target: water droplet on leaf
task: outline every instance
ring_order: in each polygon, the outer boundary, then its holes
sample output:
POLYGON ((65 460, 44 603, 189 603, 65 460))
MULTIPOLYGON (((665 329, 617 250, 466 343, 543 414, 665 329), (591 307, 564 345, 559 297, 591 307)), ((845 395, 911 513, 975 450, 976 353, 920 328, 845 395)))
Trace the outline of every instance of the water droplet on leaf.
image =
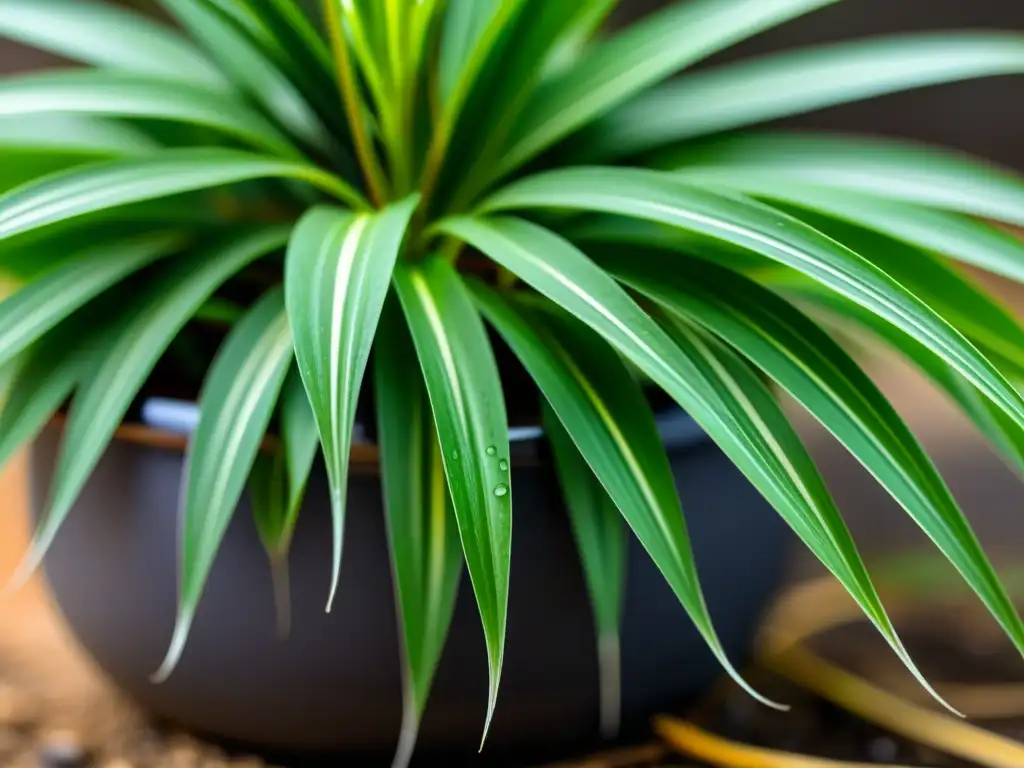
POLYGON ((460 458, 460 454, 458 450, 453 450, 452 455, 453 460, 457 460, 460 458))
POLYGON ((495 456, 497 452, 496 447, 494 446, 488 446, 486 449, 486 454, 489 456, 495 456))
POLYGON ((504 497, 508 492, 508 486, 505 484, 498 484, 494 489, 494 495, 498 497, 504 497))
POLYGON ((499 468, 503 471, 507 471, 508 469, 508 463, 505 459, 501 459, 500 461, 499 459, 499 468))

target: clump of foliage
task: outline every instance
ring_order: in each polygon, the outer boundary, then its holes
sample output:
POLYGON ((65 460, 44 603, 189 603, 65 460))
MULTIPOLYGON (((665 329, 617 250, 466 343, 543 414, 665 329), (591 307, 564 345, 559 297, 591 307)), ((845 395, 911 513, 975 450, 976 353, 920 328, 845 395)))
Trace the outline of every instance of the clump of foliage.
POLYGON ((886 140, 752 130, 754 124, 838 103, 935 83, 1024 71, 1024 37, 991 32, 935 33, 848 42, 674 75, 747 37, 831 4, 835 0, 690 0, 669 5, 620 31, 602 32, 616 0, 270 0, 158 0, 174 26, 91 0, 0 0, 0 34, 89 65, 0 79, 0 262, 20 287, 0 304, 0 362, 10 379, 0 423, 0 460, 33 438, 71 398, 51 493, 19 579, 36 567, 109 442, 158 364, 197 322, 227 322, 231 328, 205 373, 183 481, 179 620, 160 677, 172 673, 221 539, 244 489, 251 486, 259 531, 273 557, 283 562, 311 467, 321 452, 332 488, 335 585, 342 551, 348 464, 360 387, 372 381, 388 530, 404 644, 407 713, 398 762, 409 757, 466 565, 487 640, 493 714, 504 647, 514 495, 505 400, 487 327, 494 330, 534 380, 593 601, 601 649, 607 725, 613 728, 625 526, 639 538, 722 665, 751 692, 722 652, 706 608, 674 482, 643 387, 656 387, 692 415, 846 588, 907 666, 919 676, 893 629, 839 512, 770 385, 801 403, 857 457, 946 555, 1021 650, 1024 627, 952 495, 902 419, 837 339, 838 325, 879 338, 922 369, 959 404, 1016 468, 1024 467, 1024 330, 958 267, 963 263, 1022 281, 1024 248, 990 220, 1024 226, 1024 183, 1012 174, 958 154, 886 140))

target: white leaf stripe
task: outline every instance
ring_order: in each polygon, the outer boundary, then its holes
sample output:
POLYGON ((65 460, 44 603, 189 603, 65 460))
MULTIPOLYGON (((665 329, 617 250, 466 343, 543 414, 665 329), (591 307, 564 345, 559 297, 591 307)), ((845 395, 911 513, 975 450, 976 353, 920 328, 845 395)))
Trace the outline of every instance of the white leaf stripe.
MULTIPOLYGON (((549 345, 552 351, 558 356, 565 367, 592 405, 602 424, 617 448, 642 496, 652 510, 660 509, 661 504, 649 482, 648 477, 631 446, 610 411, 605 401, 579 369, 569 352, 555 340, 551 338, 549 345)), ((676 538, 668 528, 663 517, 654 516, 655 521, 661 532, 664 544, 668 545, 672 552, 673 558, 678 561, 682 558, 676 538)), ((692 582, 689 574, 683 574, 689 583, 692 590, 698 586, 692 582)))
MULTIPOLYGON (((334 477, 332 493, 336 507, 340 508, 344 501, 347 485, 347 448, 350 443, 354 402, 352 395, 354 389, 352 379, 356 351, 355 337, 357 330, 357 318, 345 318, 349 302, 362 307, 357 296, 349 296, 349 282, 356 267, 355 260, 359 254, 360 242, 371 220, 369 216, 361 215, 352 220, 342 242, 334 272, 329 351, 329 398, 331 458, 334 477), (345 329, 348 337, 342 344, 343 320, 348 319, 345 329), (343 352, 346 356, 345 365, 340 365, 343 352), (342 403, 342 392, 350 402, 342 403), (340 413, 344 405, 346 413, 340 413)), ((328 599, 328 610, 332 607, 340 574, 340 558, 333 562, 331 588, 328 599)), ((339 514, 333 518, 334 536, 340 552, 343 546, 343 522, 339 514)))
POLYGON ((915 296, 857 254, 806 225, 767 206, 692 187, 661 172, 605 168, 589 168, 549 172, 514 183, 485 202, 481 210, 546 207, 592 210, 641 218, 683 228, 713 238, 741 244, 811 276, 922 339, 1023 426, 1024 399, 970 341, 915 296), (793 233, 793 238, 772 235, 770 232, 793 233), (687 202, 686 206, 669 201, 674 199, 687 202), (813 251, 829 255, 827 260, 813 251), (800 247, 801 242, 814 247, 800 247))
POLYGON ((40 335, 71 314, 74 310, 122 277, 167 254, 179 239, 173 236, 150 237, 132 242, 114 243, 89 250, 66 261, 51 272, 0 303, 0 364, 9 361, 40 335), (4 329, 5 321, 11 325, 4 329))
MULTIPOLYGON (((478 446, 482 442, 475 433, 469 420, 465 400, 465 384, 455 360, 450 341, 432 292, 422 272, 410 271, 408 275, 436 344, 435 348, 444 366, 450 392, 455 402, 455 411, 463 444, 467 446, 478 446)), ((473 486, 472 494, 474 498, 486 497, 488 490, 486 480, 478 473, 479 463, 451 458, 444 452, 442 459, 449 473, 461 473, 473 486)), ((472 530, 478 550, 487 554, 487 561, 484 565, 488 573, 494 572, 501 557, 497 551, 498 543, 491 534, 490 525, 473 525, 472 530)), ((477 589, 483 589, 492 605, 496 606, 500 603, 496 585, 492 585, 491 580, 478 580, 480 585, 477 589)), ((494 663, 496 670, 501 668, 502 646, 499 652, 499 657, 494 663)), ((471 568, 470 575, 472 580, 473 572, 471 568)))
POLYGON ((297 223, 286 254, 285 275, 286 304, 292 321, 295 353, 302 382, 310 402, 326 462, 331 495, 334 554, 327 610, 331 610, 338 583, 343 545, 348 466, 353 424, 360 388, 394 268, 404 241, 406 229, 420 197, 412 194, 377 213, 356 215, 338 208, 319 206, 312 209, 297 223))
MULTIPOLYGON (((710 430, 728 447, 749 457, 748 446, 735 438, 736 427, 728 424, 729 414, 723 414, 713 393, 703 395, 693 392, 689 383, 697 382, 707 386, 701 373, 673 344, 671 340, 613 280, 567 242, 536 226, 522 221, 505 222, 505 227, 476 219, 458 218, 442 222, 440 229, 472 245, 504 266, 556 304, 560 304, 659 383, 703 424, 710 423, 721 428, 710 430), (522 251, 509 245, 526 243, 562 267, 571 282, 589 298, 581 307, 578 301, 567 301, 528 268, 533 262, 510 257, 522 251), (607 306, 607 311, 627 317, 650 338, 658 340, 659 348, 651 353, 657 357, 656 361, 638 351, 650 348, 646 343, 638 346, 622 339, 603 322, 582 309, 594 302, 607 306), (608 302, 602 301, 583 286, 584 279, 592 289, 601 286, 608 294, 608 302), (668 372, 659 378, 658 369, 668 372)), ((724 652, 707 611, 697 576, 688 572, 696 568, 688 551, 686 558, 664 558, 657 562, 667 576, 674 574, 673 587, 709 647, 733 679, 753 696, 770 707, 780 707, 758 693, 741 677, 724 652)), ((685 531, 678 531, 675 536, 662 536, 677 554, 684 543, 685 531)), ((566 403, 552 400, 552 405, 560 419, 566 403)), ((655 523, 664 530, 664 521, 655 515, 655 523)), ((661 510, 664 505, 655 501, 654 510, 661 510)), ((632 513, 617 501, 624 514, 632 513)), ((614 495, 616 489, 606 484, 606 489, 614 495)), ((646 541, 640 538, 647 548, 656 542, 646 541)), ((593 403, 593 398, 584 392, 584 396, 593 403)))
POLYGON ((165 681, 179 661, 217 551, 251 471, 293 357, 288 319, 280 289, 274 288, 265 294, 253 308, 231 329, 208 373, 200 397, 200 422, 189 443, 182 480, 179 543, 180 562, 178 615, 168 651, 158 670, 152 676, 155 681, 165 681))
MULTIPOLYGON (((253 412, 274 382, 280 379, 281 368, 290 360, 291 341, 286 314, 282 312, 272 325, 267 328, 254 346, 252 354, 239 371, 236 379, 224 402, 212 436, 209 452, 220 457, 218 461, 204 463, 196 483, 197 487, 211 488, 208 503, 214 510, 225 506, 227 488, 231 476, 236 469, 240 450, 245 433, 240 427, 249 423, 253 412)), ((196 539, 200 542, 209 541, 210 526, 217 521, 212 515, 206 517, 205 526, 196 539)))
POLYGON ((87 349, 89 369, 83 374, 82 384, 72 403, 43 521, 33 538, 31 549, 12 578, 12 583, 20 583, 37 568, 73 503, 143 382, 175 335, 201 304, 222 282, 248 262, 284 244, 287 227, 268 227, 254 230, 244 236, 231 237, 162 265, 163 271, 155 276, 149 293, 140 295, 87 349))
MULTIPOLYGON (((866 573, 855 552, 851 552, 838 540, 835 528, 827 522, 821 510, 808 493, 806 509, 817 524, 813 530, 819 534, 823 530, 831 545, 830 551, 816 550, 823 563, 835 574, 842 577, 845 586, 914 677, 933 698, 956 716, 964 716, 944 700, 927 681, 911 658, 875 593, 866 573), (839 556, 839 562, 832 560, 833 556, 839 556)), ((789 460, 790 451, 783 447, 776 438, 776 433, 763 417, 762 413, 724 361, 732 357, 734 369, 742 365, 721 342, 676 320, 672 325, 677 334, 681 334, 713 372, 717 381, 730 396, 730 402, 739 407, 755 430, 755 439, 764 440, 775 448, 764 459, 768 464, 775 455, 790 475, 795 486, 806 490, 802 477, 789 460)))
POLYGON ((394 283, 426 384, 462 545, 485 634, 489 672, 489 702, 483 731, 485 737, 494 713, 503 660, 508 601, 511 534, 512 529, 510 479, 506 470, 499 470, 499 457, 508 457, 508 424, 497 365, 483 323, 461 278, 449 262, 436 254, 420 263, 404 263, 396 270, 394 283))
POLYGON ((419 300, 421 308, 430 326, 448 380, 451 384, 450 390, 455 402, 455 411, 459 420, 459 426, 463 441, 469 445, 475 444, 464 401, 464 388, 447 333, 431 290, 423 274, 418 271, 410 271, 409 278, 419 300))
POLYGON ((37 114, 74 114, 168 120, 199 124, 219 130, 268 150, 294 157, 300 155, 286 138, 259 114, 229 96, 181 83, 166 82, 150 77, 90 70, 72 70, 68 72, 34 74, 0 80, 0 116, 21 116, 37 114))
POLYGON ((719 0, 693 0, 667 8, 595 47, 565 75, 548 83, 538 91, 524 116, 520 139, 510 147, 503 158, 498 175, 502 175, 514 169, 560 139, 612 109, 635 93, 731 43, 837 0, 734 0, 724 3, 719 0))

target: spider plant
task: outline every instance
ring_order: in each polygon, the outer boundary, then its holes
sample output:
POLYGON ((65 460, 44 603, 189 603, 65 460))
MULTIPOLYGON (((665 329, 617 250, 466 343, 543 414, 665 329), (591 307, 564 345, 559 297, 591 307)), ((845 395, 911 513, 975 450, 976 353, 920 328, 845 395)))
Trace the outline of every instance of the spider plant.
POLYGON ((613 729, 624 528, 638 538, 727 672, 762 702, 725 657, 704 601, 682 510, 645 391, 661 390, 698 422, 842 584, 926 688, 886 614, 843 519, 776 395, 784 391, 835 435, 933 540, 1022 651, 1024 626, 963 514, 918 441, 832 330, 838 321, 879 339, 922 369, 959 404, 1016 468, 1024 468, 1024 331, 1006 309, 971 280, 963 264, 1024 281, 1024 247, 994 222, 1024 225, 1024 181, 1009 172, 950 151, 887 140, 752 129, 755 124, 847 101, 949 81, 1024 72, 1024 36, 994 32, 910 34, 772 54, 753 61, 683 71, 750 36, 832 4, 835 0, 691 0, 672 4, 619 31, 604 31, 616 0, 283 0, 157 0, 173 25, 93 0, 0 0, 0 34, 87 65, 0 79, 0 262, 19 288, 0 304, 0 363, 10 376, 0 423, 0 459, 5 460, 60 413, 65 420, 60 457, 36 533, 14 585, 38 565, 94 467, 161 360, 197 328, 230 327, 203 376, 182 486, 179 615, 158 680, 173 672, 220 542, 241 495, 250 487, 258 528, 271 557, 283 563, 312 464, 321 453, 332 489, 334 565, 328 610, 342 559, 348 462, 360 390, 372 380, 390 549, 401 628, 407 705, 398 762, 408 759, 445 637, 463 564, 468 571, 488 648, 491 722, 502 672, 514 498, 506 405, 492 345, 499 338, 532 377, 592 599, 601 652, 606 724, 613 729))

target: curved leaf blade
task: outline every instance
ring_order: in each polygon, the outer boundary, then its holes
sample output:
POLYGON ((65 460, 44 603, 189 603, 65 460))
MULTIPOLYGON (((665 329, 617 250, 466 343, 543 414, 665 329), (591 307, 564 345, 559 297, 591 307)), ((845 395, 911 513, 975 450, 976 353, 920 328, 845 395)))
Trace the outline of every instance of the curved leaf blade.
POLYGON ((483 625, 488 654, 489 699, 483 737, 485 740, 495 709, 502 666, 506 624, 511 546, 511 477, 499 467, 502 460, 509 461, 508 423, 497 365, 482 322, 462 281, 449 263, 435 256, 421 264, 402 263, 395 269, 394 284, 412 336, 429 397, 466 563, 483 625))
MULTIPOLYGON (((674 256, 637 259, 635 254, 622 253, 599 260, 618 277, 670 311, 706 328, 764 371, 827 428, 903 507, 957 567, 1020 648, 1024 640, 1024 629, 992 566, 942 478, 903 420, 869 377, 820 327, 782 297, 735 273, 706 262, 674 256)), ((882 609, 851 541, 846 546, 859 579, 869 588, 874 611, 882 609)), ((834 509, 834 539, 850 537, 834 509)), ((905 655, 886 619, 887 630, 898 652, 905 655)))
POLYGON ((413 195, 375 214, 356 214, 330 207, 313 207, 298 223, 289 246, 285 266, 285 287, 288 310, 293 327, 295 352, 302 380, 312 406, 327 465, 332 500, 334 551, 330 592, 326 608, 330 611, 338 582, 342 552, 348 468, 356 406, 369 355, 390 282, 418 196, 413 195))
POLYGON ((113 207, 259 178, 277 178, 292 179, 313 184, 360 208, 367 206, 359 194, 339 179, 314 166, 227 149, 187 149, 168 149, 149 157, 101 162, 53 174, 18 187, 0 196, 0 241, 53 224, 108 210, 113 207))
MULTIPOLYGON (((716 187, 752 196, 770 202, 830 216, 880 233, 914 246, 1024 283, 1024 246, 1019 237, 986 223, 956 213, 904 203, 871 194, 791 180, 779 175, 739 166, 733 169, 726 163, 722 166, 697 170, 696 175, 704 177, 716 187)), ((684 179, 689 174, 684 170, 679 175, 684 179)))
POLYGON ((987 358, 921 300, 862 257, 796 219, 761 204, 682 184, 665 173, 627 169, 584 168, 544 173, 513 183, 484 203, 483 210, 518 208, 548 208, 598 211, 664 223, 707 238, 753 251, 791 268, 849 298, 914 336, 952 365, 1019 424, 1024 425, 1024 399, 987 358))
POLYGON ((708 141, 667 153, 655 161, 658 167, 675 169, 675 175, 692 183, 729 188, 729 178, 754 179, 763 174, 767 183, 795 182, 822 188, 857 192, 899 202, 954 211, 1024 226, 1024 179, 1010 171, 960 153, 893 139, 858 139, 831 135, 776 132, 757 132, 708 141))
POLYGON ((87 248, 65 259, 0 302, 0 365, 7 364, 36 340, 97 296, 129 275, 171 254, 181 243, 181 238, 172 234, 155 233, 148 235, 87 248))
POLYGON ((810 304, 809 311, 824 315, 828 320, 841 319, 838 324, 842 328, 857 327, 876 337, 912 364, 955 404, 991 443, 1008 466, 1019 475, 1024 476, 1024 430, 967 381, 964 377, 926 347, 899 329, 885 322, 856 304, 812 287, 787 285, 783 290, 810 304))
POLYGON ((159 145, 143 133, 125 125, 84 115, 68 114, 60 115, 49 114, 42 116, 24 116, 0 118, 0 147, 7 153, 44 150, 52 152, 79 153, 83 155, 112 156, 144 153, 157 149, 159 145))
POLYGON ((854 101, 944 83, 1024 72, 1024 35, 995 32, 944 32, 895 35, 829 44, 768 55, 692 74, 654 89, 618 109, 596 124, 584 141, 586 153, 606 159, 628 156, 669 144, 854 101))
POLYGON ((37 436, 75 389, 85 371, 90 349, 91 337, 84 335, 73 317, 41 338, 28 350, 9 381, 5 383, 2 406, 0 406, 0 468, 4 467, 18 450, 37 436))
POLYGON ((181 523, 179 605, 172 639, 165 659, 153 676, 155 682, 167 680, 181 657, 191 625, 221 541, 236 508, 270 422, 281 388, 294 355, 282 290, 278 287, 268 291, 230 332, 206 376, 200 398, 200 418, 186 454, 181 523))
POLYGON ((940 257, 862 227, 829 217, 783 206, 782 209, 866 258, 922 300, 971 341, 1009 376, 1024 378, 1024 329, 1011 310, 965 275, 956 270, 940 257))
POLYGON ((670 5, 584 53, 572 67, 539 88, 524 112, 515 131, 516 139, 512 141, 495 175, 499 177, 509 173, 561 139, 657 82, 710 55, 755 34, 829 4, 836 0, 692 0, 670 5))
POLYGON ((201 305, 226 279, 253 260, 283 245, 287 235, 287 228, 267 226, 241 236, 229 237, 211 247, 171 261, 153 276, 151 283, 130 302, 123 316, 105 332, 103 342, 91 351, 92 358, 71 406, 49 494, 29 551, 12 578, 12 584, 20 584, 36 569, 142 385, 178 332, 201 305))
POLYGON ((462 568, 462 552, 453 507, 445 476, 443 460, 424 385, 418 372, 410 376, 409 361, 415 358, 415 350, 398 304, 392 300, 383 315, 375 353, 374 384, 385 514, 396 599, 403 640, 403 672, 404 700, 403 724, 392 768, 405 768, 411 758, 421 720, 452 617, 462 568))
POLYGON ((502 4, 504 0, 449 0, 444 10, 444 17, 438 63, 438 83, 442 103, 450 97, 471 57, 477 44, 502 4))
POLYGON ((173 121, 216 129, 261 149, 288 156, 297 156, 297 151, 284 136, 258 113, 222 93, 186 84, 128 73, 81 69, 58 72, 45 72, 0 79, 0 117, 78 113, 90 115, 173 121))
MULTIPOLYGON (((699 423, 728 450, 735 448, 735 461, 761 481, 763 468, 749 459, 748 449, 736 442, 736 426, 723 420, 718 398, 697 367, 616 282, 564 239, 531 223, 515 219, 480 219, 461 217, 441 221, 438 229, 475 247, 586 324, 670 394, 699 423)), ((650 489, 651 479, 643 474, 643 468, 656 458, 650 453, 641 464, 619 434, 615 442, 632 465, 633 482, 642 477, 642 504, 618 505, 631 524, 638 520, 646 527, 646 534, 637 533, 659 566, 716 658, 735 681, 761 702, 778 707, 752 689, 729 662, 716 635, 699 587, 699 582, 679 515, 661 514, 659 500, 664 504, 669 497, 668 486, 659 494, 650 489), (654 517, 629 518, 639 510, 660 510, 654 517)), ((601 355, 602 364, 609 370, 613 369, 608 355, 601 355)), ((616 388, 624 392, 625 380, 620 377, 616 388)), ((597 366, 589 375, 597 376, 597 366)))
POLYGON ((36 0, 0 0, 0 35, 61 56, 103 68, 118 69, 157 76, 171 80, 185 81, 224 90, 229 86, 223 77, 200 52, 179 34, 147 17, 109 3, 90 0, 49 0, 43 4, 36 0))
MULTIPOLYGON (((793 529, 848 591, 902 662, 928 694, 955 715, 963 716, 941 698, 914 664, 883 607, 848 530, 802 442, 769 388, 754 372, 749 363, 714 336, 678 317, 667 317, 662 322, 672 338, 697 361, 722 397, 723 407, 735 413, 743 426, 751 431, 752 440, 761 443, 765 451, 796 477, 797 485, 811 503, 779 510, 793 529)), ((1012 624, 1019 621, 1011 608, 1009 616, 1012 624)))
POLYGON ((239 88, 265 107, 283 126, 311 145, 322 148, 331 148, 332 139, 314 112, 293 83, 242 33, 203 0, 159 0, 160 4, 210 53, 220 67, 239 88))

